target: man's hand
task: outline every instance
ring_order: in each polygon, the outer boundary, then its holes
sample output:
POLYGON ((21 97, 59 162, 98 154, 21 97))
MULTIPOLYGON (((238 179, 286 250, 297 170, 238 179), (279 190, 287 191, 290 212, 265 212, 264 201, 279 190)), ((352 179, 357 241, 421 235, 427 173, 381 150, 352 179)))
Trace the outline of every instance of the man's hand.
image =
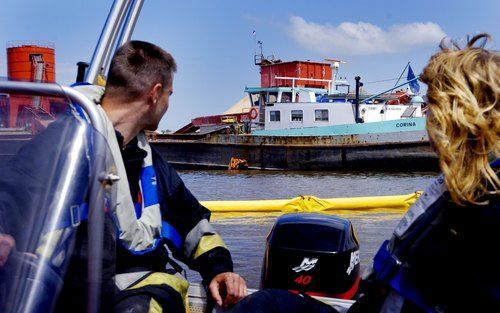
POLYGON ((231 272, 225 272, 221 273, 214 277, 210 283, 209 288, 211 294, 214 299, 219 306, 226 307, 231 306, 247 295, 247 289, 245 280, 239 275, 231 272))
POLYGON ((15 245, 15 241, 13 237, 9 235, 4 234, 0 234, 0 267, 3 267, 7 261, 11 251, 14 249, 15 245))

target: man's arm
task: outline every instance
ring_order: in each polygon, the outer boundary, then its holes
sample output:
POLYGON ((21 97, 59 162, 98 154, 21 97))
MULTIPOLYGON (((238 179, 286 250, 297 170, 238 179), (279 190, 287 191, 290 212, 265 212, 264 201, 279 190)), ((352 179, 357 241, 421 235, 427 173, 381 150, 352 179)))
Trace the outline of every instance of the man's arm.
MULTIPOLYGON (((225 306, 233 304, 246 295, 246 284, 243 278, 237 274, 233 273, 233 265, 229 251, 220 236, 209 223, 210 211, 199 203, 185 185, 174 169, 166 162, 162 158, 156 150, 152 147, 158 186, 160 202, 162 209, 162 218, 167 222, 171 232, 176 234, 181 240, 176 242, 171 242, 170 245, 175 257, 180 259, 193 269, 199 271, 204 281, 209 285, 212 295, 218 304, 225 306)), ((174 241, 176 236, 172 236, 174 241)))
POLYGON ((212 296, 218 305, 224 307, 229 307, 235 304, 240 300, 245 297, 248 293, 246 283, 244 279, 239 275, 235 273, 230 272, 226 272, 216 275, 211 281, 209 285, 209 289, 212 296))
MULTIPOLYGON (((247 289, 245 280, 239 275, 233 272, 233 265, 230 253, 220 235, 216 233, 208 221, 208 216, 204 216, 195 227, 193 227, 186 237, 184 245, 184 256, 187 257, 186 262, 191 268, 199 271, 205 283, 209 284, 209 289, 212 296, 218 305, 225 307, 231 306, 247 295, 247 289)), ((198 211, 206 211, 210 214, 208 209, 202 206, 183 184, 178 187, 177 194, 182 196, 176 199, 185 199, 187 203, 194 203, 200 207, 198 211)))

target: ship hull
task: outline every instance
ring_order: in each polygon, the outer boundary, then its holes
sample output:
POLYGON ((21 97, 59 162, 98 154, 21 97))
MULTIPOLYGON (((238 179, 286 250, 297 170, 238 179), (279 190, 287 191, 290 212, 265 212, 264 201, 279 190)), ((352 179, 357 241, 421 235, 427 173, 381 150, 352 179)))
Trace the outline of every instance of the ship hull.
POLYGON ((227 168, 232 158, 246 159, 250 169, 277 170, 329 170, 347 168, 401 170, 413 171, 418 170, 434 170, 438 169, 437 158, 430 145, 425 131, 373 134, 322 136, 266 136, 211 134, 204 138, 191 140, 184 138, 163 136, 151 142, 171 164, 179 168, 227 168))
MULTIPOLYGON (((159 135, 151 138, 151 142, 172 165, 177 168, 198 168, 227 169, 232 158, 245 159, 250 169, 275 170, 322 170, 355 169, 412 171, 431 170, 438 170, 437 156, 431 148, 426 131, 421 129, 412 131, 386 132, 357 134, 308 136, 240 135, 220 133, 221 130, 203 135, 159 135)), ((24 143, 28 142, 32 135, 0 134, 0 164, 4 163, 14 155, 24 143)))

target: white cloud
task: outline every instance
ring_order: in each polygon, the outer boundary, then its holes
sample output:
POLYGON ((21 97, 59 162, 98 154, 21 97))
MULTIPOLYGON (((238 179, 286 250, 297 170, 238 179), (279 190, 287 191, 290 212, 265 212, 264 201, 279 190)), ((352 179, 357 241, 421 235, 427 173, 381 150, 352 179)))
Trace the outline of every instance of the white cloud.
POLYGON ((420 23, 396 24, 391 26, 386 30, 372 24, 363 22, 354 23, 348 22, 344 22, 336 26, 328 24, 319 24, 312 22, 308 22, 301 17, 297 16, 292 16, 289 20, 289 26, 288 31, 290 36, 300 45, 306 49, 322 53, 341 55, 344 54, 353 54, 362 55, 403 52, 421 46, 439 43, 442 38, 447 36, 438 24, 430 22, 420 23))

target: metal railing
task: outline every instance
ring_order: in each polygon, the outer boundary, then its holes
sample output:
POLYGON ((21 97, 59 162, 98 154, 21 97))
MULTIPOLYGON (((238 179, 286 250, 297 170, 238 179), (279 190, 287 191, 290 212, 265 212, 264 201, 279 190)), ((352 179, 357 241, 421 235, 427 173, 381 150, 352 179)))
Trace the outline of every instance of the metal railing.
POLYGON ((55 45, 53 42, 37 40, 17 40, 13 41, 8 41, 6 45, 7 48, 13 48, 25 46, 35 46, 45 48, 55 49, 55 45))
POLYGON ((276 76, 274 77, 275 79, 292 80, 292 90, 295 89, 295 81, 302 81, 321 82, 327 82, 328 84, 328 93, 330 94, 332 90, 332 86, 333 80, 323 79, 308 78, 294 77, 286 77, 276 76))
MULTIPOLYGON (((88 251, 88 284, 87 312, 92 313, 99 312, 100 303, 102 268, 103 242, 104 220, 104 199, 91 196, 99 193, 99 184, 92 184, 90 192, 90 198, 94 200, 89 207, 98 208, 89 212, 88 227, 89 244, 88 251)), ((99 134, 105 134, 105 122, 101 119, 96 106, 91 100, 79 92, 72 88, 49 83, 6 81, 0 81, 0 93, 11 94, 18 94, 34 96, 50 96, 67 98, 74 103, 78 103, 86 113, 89 118, 91 124, 99 134)), ((95 146, 94 149, 102 149, 105 147, 95 146)))

